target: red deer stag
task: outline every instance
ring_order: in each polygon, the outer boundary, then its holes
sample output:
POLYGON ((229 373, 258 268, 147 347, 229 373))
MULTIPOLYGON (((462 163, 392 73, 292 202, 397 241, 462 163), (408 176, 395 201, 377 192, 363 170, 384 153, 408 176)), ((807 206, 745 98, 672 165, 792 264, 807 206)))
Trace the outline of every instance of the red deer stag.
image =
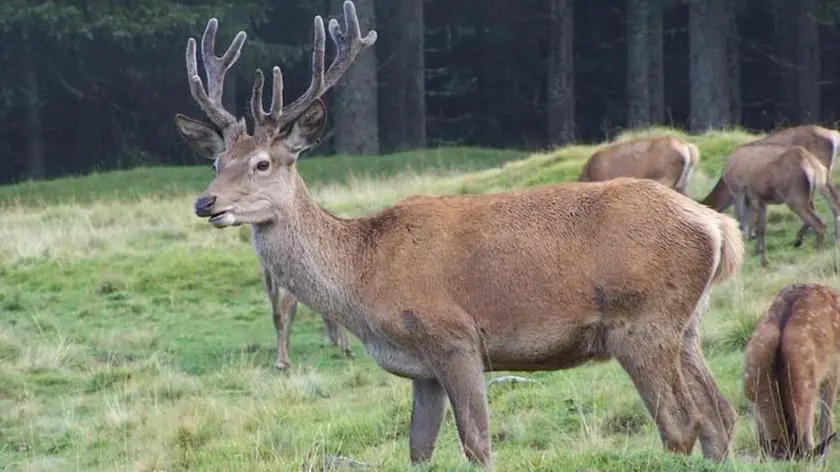
POLYGON ((824 456, 837 433, 833 432, 833 407, 838 380, 840 376, 840 298, 836 292, 820 284, 792 284, 782 289, 760 319, 747 347, 744 378, 744 391, 756 417, 760 445, 764 453, 775 459, 797 459, 824 456), (813 432, 816 397, 818 392, 820 415, 819 428, 822 441, 815 446, 813 432))
POLYGON ((594 152, 582 170, 579 180, 591 182, 608 180, 619 177, 628 177, 645 178, 656 181, 683 194, 688 195, 688 187, 692 175, 699 163, 700 155, 698 148, 693 144, 671 136, 659 136, 655 137, 631 139, 614 142, 602 147, 594 152))
POLYGON ((337 82, 359 52, 375 43, 376 32, 361 36, 353 2, 344 2, 345 31, 334 18, 328 28, 338 53, 324 73, 325 32, 321 16, 315 16, 312 78, 308 90, 290 105, 283 107, 281 69, 274 67, 273 100, 268 113, 261 106, 263 75, 257 71, 252 100, 256 126, 252 136, 221 104, 222 78, 242 48, 246 33, 240 32, 223 57, 212 53, 216 19, 209 22, 202 41, 209 88, 205 90, 197 73, 194 38, 187 42, 187 66, 192 95, 215 124, 206 124, 176 114, 177 127, 187 140, 218 155, 218 174, 194 203, 195 214, 218 228, 252 224, 255 249, 280 286, 292 292, 300 301, 349 329, 383 370, 413 381, 413 400, 408 439, 411 463, 418 464, 431 460, 449 397, 463 450, 469 460, 489 469, 492 463, 485 371, 539 371, 571 368, 589 361, 616 358, 632 379, 670 451, 689 455, 699 436, 704 456, 720 461, 728 455, 735 415, 706 366, 700 342, 700 317, 712 284, 734 277, 743 260, 743 242, 735 220, 647 179, 622 178, 600 183, 572 183, 497 194, 441 197, 415 196, 370 216, 340 219, 315 203, 295 167, 300 154, 316 144, 327 119, 322 95, 337 82))
MULTIPOLYGON (((828 201, 833 210, 835 243, 840 245, 840 223, 839 216, 833 209, 835 205, 832 201, 840 201, 840 195, 833 182, 833 174, 836 157, 840 143, 840 132, 815 125, 803 125, 785 129, 742 145, 735 149, 730 160, 739 154, 743 153, 757 155, 750 147, 767 145, 802 146, 816 156, 828 170, 829 184, 822 196, 828 201)), ((722 212, 734 203, 732 195, 722 177, 702 203, 722 212)), ((803 236, 808 229, 807 225, 800 230, 803 236)), ((796 239, 795 245, 801 244, 801 239, 796 239)))
MULTIPOLYGON (((825 226, 814 209, 813 196, 817 190, 825 194, 830 183, 827 169, 815 156, 803 147, 765 144, 746 147, 734 154, 722 177, 735 202, 735 214, 745 235, 750 233, 750 213, 757 215, 756 232, 757 240, 755 253, 760 255, 762 267, 768 265, 766 246, 767 204, 785 204, 803 220, 804 224, 796 236, 795 245, 800 246, 808 227, 813 228, 817 235, 817 246, 822 249, 825 233, 825 226)), ((840 213, 840 203, 829 197, 833 212, 840 213)))
MULTIPOLYGON (((289 359, 291 327, 297 312, 298 299, 290 292, 283 290, 272 277, 270 270, 266 268, 263 271, 263 278, 271 305, 273 320, 277 336, 276 356, 275 367, 279 370, 285 370, 292 366, 289 359)), ((353 358, 354 354, 346 335, 341 327, 328 317, 322 315, 326 333, 331 344, 339 347, 346 358, 353 358)))

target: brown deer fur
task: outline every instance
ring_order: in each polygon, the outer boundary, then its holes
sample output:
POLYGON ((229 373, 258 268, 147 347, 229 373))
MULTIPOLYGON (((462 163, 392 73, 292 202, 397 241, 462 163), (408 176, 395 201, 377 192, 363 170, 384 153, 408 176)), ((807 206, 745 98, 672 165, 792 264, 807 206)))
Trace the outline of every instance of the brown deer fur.
POLYGON ((630 139, 611 143, 595 151, 585 165, 578 180, 591 182, 603 181, 619 177, 647 178, 658 182, 681 193, 688 195, 688 187, 692 175, 699 163, 700 156, 698 148, 693 144, 671 136, 659 136, 655 137, 630 139))
MULTIPOLYGON (((284 290, 273 279, 270 270, 264 269, 263 278, 271 306, 273 320, 277 337, 276 356, 275 367, 280 370, 288 369, 291 365, 289 358, 291 327, 297 312, 298 300, 292 293, 284 290)), ((339 347, 346 358, 353 358, 354 356, 351 346, 343 329, 328 317, 322 316, 326 333, 330 343, 339 347)))
MULTIPOLYGON (((313 200, 295 166, 301 152, 315 145, 325 123, 326 109, 319 97, 337 80, 354 56, 377 38, 373 32, 361 39, 353 3, 344 3, 346 31, 331 19, 330 31, 340 53, 325 75, 323 67, 324 35, 322 19, 316 17, 311 89, 294 103, 281 109, 281 76, 275 68, 274 97, 270 113, 254 105, 258 128, 249 136, 221 106, 221 91, 205 91, 195 71, 195 40, 188 41, 187 63, 194 97, 214 122, 214 126, 176 115, 177 128, 194 147, 216 156, 218 174, 195 203, 195 213, 219 228, 251 223, 256 252, 279 284, 304 303, 350 330, 382 369, 413 381, 413 402, 409 430, 410 459, 415 464, 427 462, 433 454, 448 396, 465 456, 484 467, 491 467, 490 421, 483 373, 506 370, 533 371, 573 368, 588 361, 616 358, 631 378, 656 423, 667 450, 689 455, 699 435, 704 456, 719 461, 727 456, 736 415, 706 366, 700 342, 700 317, 712 284, 734 277, 743 260, 743 243, 736 221, 648 179, 621 178, 599 183, 570 183, 497 194, 437 197, 415 196, 370 216, 347 219, 331 215, 313 200)), ((229 67, 237 52, 215 59, 209 46, 207 59, 229 67)), ((209 84, 220 89, 222 80, 215 76, 209 84)), ((213 19, 205 32, 216 33, 213 19)))
POLYGON ((834 438, 832 410, 840 371, 840 298, 834 290, 819 284, 793 284, 784 288, 777 294, 770 307, 761 317, 747 347, 744 380, 744 391, 756 417, 760 444, 764 453, 775 459, 796 459, 826 455, 834 438), (817 400, 820 408, 819 428, 821 441, 816 447, 813 434, 814 418, 817 400))
MULTIPOLYGON (((732 195, 735 202, 735 213, 744 233, 749 234, 750 212, 757 215, 756 233, 757 237, 756 253, 760 254, 762 267, 768 264, 766 252, 766 224, 768 204, 785 204, 803 220, 804 224, 797 234, 795 245, 799 246, 808 227, 813 228, 817 234, 817 246, 822 248, 825 232, 825 226, 813 207, 813 194, 818 190, 824 194, 829 184, 827 170, 817 158, 803 147, 766 144, 746 147, 734 154, 722 177, 732 195)), ((829 197, 833 212, 840 212, 840 203, 829 197)))
MULTIPOLYGON (((829 179, 823 196, 832 208, 834 224, 835 243, 840 243, 840 222, 838 213, 834 210, 835 202, 840 201, 840 195, 833 182, 833 175, 838 148, 840 144, 840 132, 830 129, 815 125, 802 125, 785 129, 745 144, 735 149, 731 159, 742 153, 753 155, 757 155, 750 147, 768 145, 802 146, 816 156, 828 170, 829 179)), ((702 203, 722 212, 734 203, 732 195, 722 177, 702 203)), ((808 227, 804 225, 800 231, 803 236, 808 227)))

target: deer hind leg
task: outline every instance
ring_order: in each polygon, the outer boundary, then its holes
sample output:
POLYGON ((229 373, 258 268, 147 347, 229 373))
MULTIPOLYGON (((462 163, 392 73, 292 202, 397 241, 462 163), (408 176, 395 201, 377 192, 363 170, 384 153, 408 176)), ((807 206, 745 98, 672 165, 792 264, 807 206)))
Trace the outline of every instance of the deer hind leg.
POLYGON ((829 179, 825 186, 821 190, 822 195, 828 203, 831 209, 834 222, 834 241, 836 245, 840 245, 840 193, 831 180, 829 174, 829 179))
POLYGON ((825 231, 825 226, 816 212, 811 198, 807 198, 804 202, 802 199, 792 200, 787 202, 787 206, 802 219, 805 225, 798 232, 794 245, 798 247, 802 244, 802 239, 807 231, 807 227, 811 228, 815 231, 817 240, 816 246, 821 249, 824 245, 825 231))
MULTIPOLYGON (((693 396, 694 403, 702 416, 700 438, 703 455, 710 460, 721 462, 727 458, 734 431, 736 419, 736 413, 724 396, 709 370, 703 355, 700 338, 700 323, 699 312, 695 313, 684 336, 681 354, 682 371, 688 387, 693 396)), ((704 299, 701 303, 706 304, 704 299)))
POLYGON ((630 376, 646 407, 653 418, 665 447, 672 452, 690 455, 698 436, 701 423, 700 416, 696 408, 691 394, 683 378, 680 356, 682 347, 682 333, 677 329, 669 329, 663 326, 653 326, 654 322, 649 320, 650 325, 641 325, 613 328, 608 335, 608 348, 610 353, 630 376), (663 330, 667 330, 667 334, 663 335, 663 330))
POLYGON ((786 394, 782 395, 784 404, 788 412, 787 421, 794 423, 789 425, 788 458, 799 459, 807 457, 814 449, 814 408, 819 387, 816 371, 809 364, 806 359, 813 359, 817 354, 815 346, 809 343, 799 343, 794 347, 787 345, 782 345, 784 358, 790 363, 799 359, 807 361, 803 364, 801 363, 788 365, 786 369, 782 369, 779 376, 780 389, 786 394))
POLYGON ((351 359, 355 357, 351 347, 345 332, 340 325, 331 320, 327 316, 322 316, 326 333, 331 344, 337 346, 341 349, 344 356, 351 359))
POLYGON ((821 388, 820 397, 820 415, 818 424, 821 441, 814 451, 814 455, 824 457, 828 454, 830 446, 836 436, 833 427, 834 417, 833 408, 836 398, 836 393, 838 380, 836 374, 826 380, 821 388))
POLYGON ((413 465, 423 464, 431 459, 444 415, 446 404, 446 394, 438 379, 415 379, 413 383, 413 403, 410 424, 409 440, 410 460, 413 465))
MULTIPOLYGON (((832 212, 834 224, 834 237, 835 244, 840 244, 840 219, 840 199, 838 199, 838 192, 834 184, 830 182, 820 190, 824 198, 828 203, 832 212)), ((799 230, 793 243, 795 247, 800 247, 804 239, 809 230, 814 229, 811 225, 805 222, 799 230)), ((813 199, 811 196, 810 203, 805 206, 810 207, 810 211, 813 215, 813 217, 820 220, 813 206, 813 199)), ((823 225, 823 230, 825 233, 825 226, 823 225)), ((820 237, 818 232, 817 238, 820 237)))

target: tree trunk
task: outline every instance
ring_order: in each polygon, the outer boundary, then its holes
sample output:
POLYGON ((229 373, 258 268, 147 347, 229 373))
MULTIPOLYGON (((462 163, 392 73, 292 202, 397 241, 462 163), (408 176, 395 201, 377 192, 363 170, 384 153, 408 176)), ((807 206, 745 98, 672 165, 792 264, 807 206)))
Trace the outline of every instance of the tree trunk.
POLYGON ((730 103, 731 123, 740 126, 742 117, 741 106, 741 85, 740 54, 739 49, 740 39, 737 25, 736 0, 727 0, 728 31, 727 36, 727 56, 729 77, 730 103))
POLYGON ((632 128, 644 127, 650 124, 649 76, 650 68, 648 40, 649 36, 648 26, 649 4, 648 0, 627 0, 626 6, 627 24, 627 94, 628 104, 627 127, 632 128))
POLYGON ((821 65, 819 37, 819 25, 814 15, 817 4, 816 0, 796 0, 798 10, 796 18, 798 31, 796 37, 798 38, 797 51, 798 66, 797 73, 798 103, 797 102, 798 119, 800 123, 812 123, 820 121, 820 112, 821 92, 820 88, 821 72, 821 65))
POLYGON ((386 39, 377 41, 376 54, 379 66, 378 74, 379 126, 380 145, 383 152, 391 152, 426 147, 425 106, 424 22, 423 17, 423 0, 392 0, 376 2, 379 37, 386 39))
POLYGON ((721 73, 728 70, 727 49, 727 33, 729 22, 726 13, 726 0, 691 0, 689 6, 689 24, 690 60, 689 70, 690 82, 690 131, 695 132, 703 132, 710 129, 719 129, 731 123, 730 108, 730 91, 727 73, 721 73))
MULTIPOLYGON (((359 55, 340 81, 333 87, 334 101, 333 112, 334 120, 333 151, 339 154, 352 155, 379 155, 379 137, 376 58, 374 46, 359 55)), ((356 7, 362 35, 375 28, 374 7, 373 0, 362 0, 357 2, 356 7)), ((331 9, 339 19, 343 14, 342 6, 345 0, 332 0, 331 9)))
POLYGON ((22 121, 23 125, 23 139, 25 140, 26 174, 29 179, 38 180, 44 179, 46 175, 45 166, 45 158, 43 150, 42 131, 41 102, 39 87, 39 82, 30 42, 25 35, 18 33, 19 43, 17 64, 19 68, 22 121))
POLYGON ((573 11, 572 0, 550 0, 549 21, 549 46, 547 75, 547 103, 546 108, 549 145, 561 145, 574 142, 575 138, 574 66, 573 57, 573 11))
POLYGON ((664 72, 663 43, 663 16, 662 7, 658 5, 649 5, 648 28, 649 33, 647 46, 648 46, 649 71, 648 75, 650 110, 650 119, 651 123, 660 124, 664 124, 665 120, 664 72))
POLYGON ((800 9, 798 5, 799 0, 776 0, 773 4, 775 11, 775 21, 776 53, 778 58, 779 76, 776 124, 784 126, 799 123, 798 105, 799 101, 798 78, 798 71, 800 67, 797 62, 798 48, 798 40, 797 35, 798 31, 797 18, 800 9))

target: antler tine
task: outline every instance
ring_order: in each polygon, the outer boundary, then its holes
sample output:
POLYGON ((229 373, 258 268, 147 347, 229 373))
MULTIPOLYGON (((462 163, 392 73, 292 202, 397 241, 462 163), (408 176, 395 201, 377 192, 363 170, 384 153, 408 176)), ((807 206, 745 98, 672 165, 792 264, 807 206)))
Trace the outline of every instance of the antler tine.
POLYGON ((346 0, 343 5, 346 29, 343 33, 337 20, 331 19, 329 23, 330 35, 336 47, 336 55, 325 75, 324 70, 325 35, 323 21, 320 16, 315 16, 315 37, 313 53, 312 79, 309 87, 303 95, 282 110, 282 117, 278 121, 278 127, 282 128, 296 119, 316 100, 329 90, 340 78, 348 68, 359 52, 375 43, 377 36, 376 30, 370 30, 363 39, 360 34, 360 28, 354 4, 351 0, 346 0))
POLYGON ((264 128, 268 127, 270 130, 274 130, 280 118, 282 111, 282 99, 283 83, 282 74, 280 68, 276 66, 273 69, 272 98, 270 108, 268 113, 265 112, 263 105, 263 93, 264 77, 261 70, 257 69, 254 83, 252 91, 251 104, 252 114, 256 127, 264 128))
POLYGON ((357 55, 364 49, 374 44, 378 36, 375 30, 371 30, 363 39, 360 33, 360 27, 355 7, 352 1, 346 0, 343 6, 346 28, 343 33, 337 20, 331 19, 329 26, 330 34, 337 49, 337 53, 327 72, 325 80, 325 91, 331 88, 339 79, 348 68, 357 55))
POLYGON ((256 126, 260 126, 264 124, 265 120, 265 114, 263 106, 263 98, 262 98, 264 82, 264 76, 261 69, 257 69, 255 72, 255 77, 252 90, 251 103, 251 112, 256 126))
POLYGON ((202 39, 201 51, 207 79, 207 88, 204 87, 198 74, 196 51, 196 41, 192 37, 188 39, 186 55, 187 69, 191 93, 193 97, 211 121, 223 130, 237 121, 235 117, 223 107, 221 102, 225 75, 239 57, 246 38, 246 34, 243 30, 237 34, 223 56, 217 57, 214 52, 216 32, 218 28, 218 22, 217 18, 211 18, 207 24, 202 39))

